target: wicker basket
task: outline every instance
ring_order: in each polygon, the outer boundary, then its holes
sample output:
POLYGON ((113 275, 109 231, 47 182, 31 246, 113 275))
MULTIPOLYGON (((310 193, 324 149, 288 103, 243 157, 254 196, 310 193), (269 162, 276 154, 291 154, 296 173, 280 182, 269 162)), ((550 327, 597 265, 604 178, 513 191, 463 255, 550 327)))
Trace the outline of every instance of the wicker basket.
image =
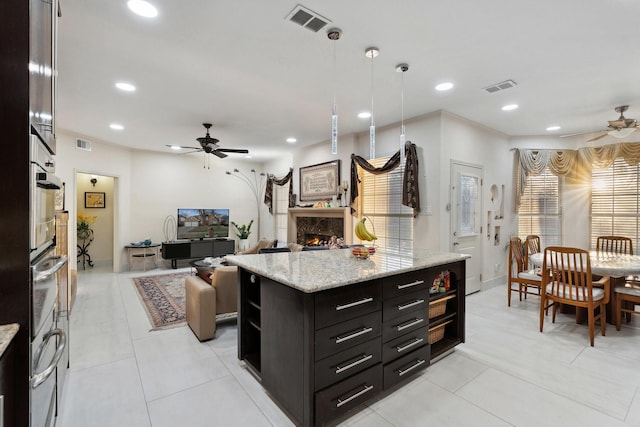
POLYGON ((444 337, 445 327, 447 325, 452 322, 450 321, 452 320, 445 322, 433 328, 429 329, 429 336, 428 338, 429 344, 433 344, 439 341, 444 337))
POLYGON ((429 303, 429 319, 443 315, 446 311, 446 307, 447 303, 450 299, 455 298, 455 294, 453 294, 446 297, 438 299, 429 303))

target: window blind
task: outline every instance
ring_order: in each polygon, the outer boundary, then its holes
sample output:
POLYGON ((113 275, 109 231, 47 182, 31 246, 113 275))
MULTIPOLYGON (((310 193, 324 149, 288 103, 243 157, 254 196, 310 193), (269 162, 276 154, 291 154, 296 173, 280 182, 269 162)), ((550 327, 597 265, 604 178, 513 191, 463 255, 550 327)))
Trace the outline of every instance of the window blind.
MULTIPOLYGON (((273 186, 274 214, 274 224, 275 230, 274 234, 276 239, 280 242, 287 242, 288 223, 289 188, 287 184, 283 186, 275 185, 273 186)), ((293 238, 295 242, 295 235, 293 238)))
POLYGON ((559 179, 546 168, 540 175, 529 175, 526 186, 521 199, 521 205, 518 212, 519 227, 517 233, 522 240, 528 235, 536 235, 540 236, 542 247, 557 245, 561 245, 561 219, 559 179))
POLYGON ((639 218, 638 214, 639 202, 639 170, 638 165, 630 166, 621 158, 617 158, 609 168, 600 169, 592 168, 591 193, 591 248, 596 248, 597 236, 614 235, 632 238, 634 249, 634 253, 638 251, 639 237, 639 218))
MULTIPOLYGON (((367 228, 378 236, 376 243, 379 246, 384 247, 387 252, 402 254, 411 254, 413 250, 413 209, 402 205, 402 186, 403 168, 399 167, 390 172, 378 175, 363 172, 361 185, 362 213, 372 224, 367 224, 367 228)), ((375 167, 382 167, 389 158, 385 157, 368 161, 375 167)))

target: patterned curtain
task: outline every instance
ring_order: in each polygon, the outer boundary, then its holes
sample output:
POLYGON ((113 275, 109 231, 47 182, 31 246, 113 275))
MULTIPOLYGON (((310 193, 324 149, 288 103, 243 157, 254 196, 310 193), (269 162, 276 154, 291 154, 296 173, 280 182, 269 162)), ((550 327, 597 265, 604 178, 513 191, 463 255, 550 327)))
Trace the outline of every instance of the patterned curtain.
POLYGON ((275 184, 281 186, 289 184, 289 207, 294 207, 295 204, 293 200, 292 185, 292 180, 293 168, 290 169, 287 175, 281 178, 276 178, 273 174, 269 174, 266 181, 266 186, 265 193, 264 202, 268 207, 269 213, 273 214, 273 185, 275 184))

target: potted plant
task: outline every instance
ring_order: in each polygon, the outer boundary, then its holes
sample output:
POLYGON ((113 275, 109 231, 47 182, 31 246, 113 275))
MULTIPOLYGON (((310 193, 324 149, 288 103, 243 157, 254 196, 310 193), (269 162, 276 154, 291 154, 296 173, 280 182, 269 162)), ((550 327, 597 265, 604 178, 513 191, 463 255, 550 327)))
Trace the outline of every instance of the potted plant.
POLYGON ((77 234, 78 238, 84 240, 88 239, 91 235, 93 231, 90 227, 90 225, 94 224, 97 216, 85 215, 82 213, 77 213, 77 234))
POLYGON ((247 249, 248 243, 247 245, 247 240, 251 232, 251 227, 254 221, 253 219, 247 224, 239 225, 233 221, 230 222, 234 226, 237 237, 240 239, 239 246, 239 250, 243 251, 247 249))

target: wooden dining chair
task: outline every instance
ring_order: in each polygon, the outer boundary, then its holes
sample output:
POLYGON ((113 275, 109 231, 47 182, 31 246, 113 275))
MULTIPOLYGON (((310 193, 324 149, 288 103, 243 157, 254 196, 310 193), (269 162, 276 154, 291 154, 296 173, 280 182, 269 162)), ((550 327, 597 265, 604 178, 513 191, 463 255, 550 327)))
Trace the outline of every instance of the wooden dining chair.
POLYGON ((555 246, 545 248, 543 262, 543 271, 548 273, 543 275, 540 310, 540 332, 543 332, 544 320, 548 308, 552 307, 552 322, 555 323, 556 314, 559 305, 567 305, 587 310, 590 344, 594 347, 595 321, 600 320, 602 337, 606 332, 606 312, 605 307, 609 300, 610 290, 610 281, 608 276, 603 277, 595 285, 592 279, 589 252, 578 248, 560 247, 555 246))
POLYGON ((627 281, 622 285, 616 286, 614 290, 615 292, 615 302, 616 330, 619 331, 621 326, 622 313, 625 313, 627 321, 629 321, 632 314, 640 314, 640 311, 635 311, 635 305, 640 303, 640 283, 633 281, 627 281))
POLYGON ((509 259, 508 296, 508 306, 511 306, 511 295, 514 291, 519 293, 519 300, 522 301, 523 294, 526 300, 526 294, 539 295, 541 286, 541 277, 532 269, 527 269, 528 261, 526 254, 525 256, 526 249, 519 237, 512 237, 510 241, 509 259))
POLYGON ((609 252, 621 254, 626 254, 633 255, 633 248, 632 241, 630 238, 619 236, 598 236, 597 241, 596 250, 602 252, 609 252))

